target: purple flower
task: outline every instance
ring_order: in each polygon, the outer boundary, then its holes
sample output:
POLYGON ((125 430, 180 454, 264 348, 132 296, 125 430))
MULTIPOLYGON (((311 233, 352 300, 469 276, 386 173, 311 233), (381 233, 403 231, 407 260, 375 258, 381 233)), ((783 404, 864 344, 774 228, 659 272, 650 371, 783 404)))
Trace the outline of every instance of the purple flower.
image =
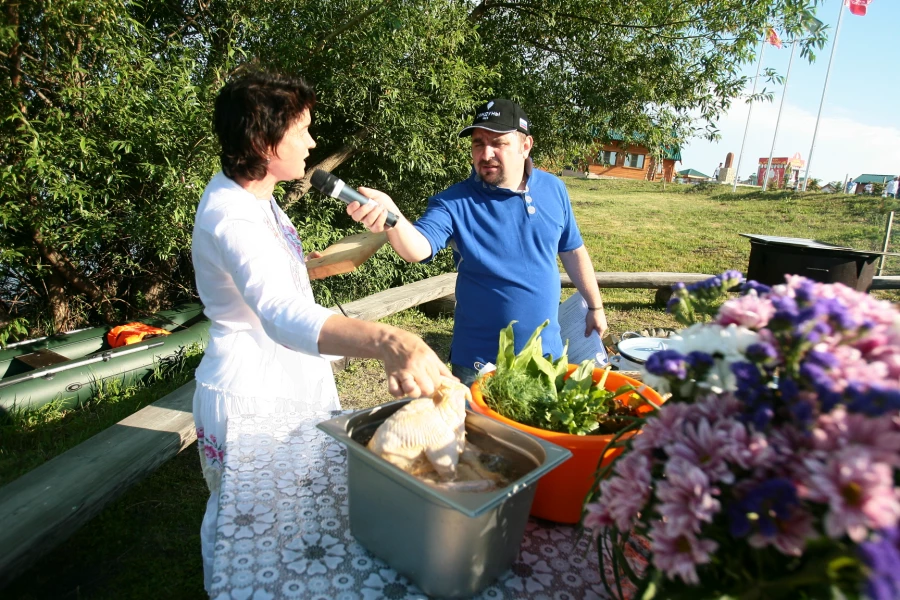
POLYGON ((870 573, 866 588, 867 596, 873 600, 896 600, 900 595, 900 532, 896 526, 879 531, 872 536, 872 540, 860 545, 860 554, 865 564, 869 567, 870 573))
POLYGON ((661 377, 676 379, 680 381, 686 379, 688 365, 686 357, 677 351, 671 350, 660 350, 650 355, 645 363, 645 367, 648 372, 661 377))
POLYGON ((752 431, 744 424, 736 420, 731 419, 718 424, 719 429, 730 442, 721 449, 729 461, 742 469, 753 470, 763 467, 772 468, 775 457, 775 452, 766 436, 758 431, 752 431))
POLYGON ((750 361, 757 364, 767 366, 775 362, 779 356, 778 350, 774 345, 767 342, 759 342, 761 343, 751 344, 746 350, 745 354, 750 361))
POLYGON ((775 519, 776 529, 774 534, 768 535, 758 532, 751 535, 747 542, 754 548, 763 548, 767 546, 773 546, 785 555, 794 556, 801 556, 807 540, 818 537, 813 524, 813 518, 810 513, 794 506, 785 519, 775 519))
POLYGON ((771 292, 771 287, 752 280, 748 280, 741 287, 741 291, 746 294, 752 291, 758 293, 756 294, 760 296, 767 295, 771 292))
POLYGON ((743 496, 732 503, 728 510, 729 523, 731 534, 736 537, 745 537, 754 531, 772 539, 778 532, 778 521, 785 521, 790 516, 792 508, 796 507, 799 503, 795 486, 787 479, 775 478, 760 483, 746 490, 743 496))
POLYGON ((847 409, 851 412, 860 413, 874 417, 900 412, 900 390, 885 389, 874 386, 868 389, 863 389, 859 384, 851 384, 845 390, 850 400, 847 405, 847 409))
POLYGON ((794 296, 798 302, 805 303, 809 302, 812 299, 814 290, 814 282, 804 278, 803 279, 799 279, 793 287, 794 296))
POLYGON ((793 298, 785 296, 771 296, 770 300, 775 311, 772 320, 790 325, 795 325, 799 323, 799 313, 796 301, 793 298))

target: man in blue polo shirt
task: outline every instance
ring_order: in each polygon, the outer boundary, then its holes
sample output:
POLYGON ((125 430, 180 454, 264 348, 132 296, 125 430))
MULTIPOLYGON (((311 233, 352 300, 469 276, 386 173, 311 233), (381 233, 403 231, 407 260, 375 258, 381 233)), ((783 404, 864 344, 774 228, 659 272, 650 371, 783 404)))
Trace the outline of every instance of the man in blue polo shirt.
POLYGON ((557 316, 560 297, 560 278, 556 260, 557 255, 588 306, 584 335, 606 333, 607 323, 591 260, 583 244, 564 183, 556 177, 533 167, 529 154, 533 144, 528 117, 516 103, 505 99, 495 99, 477 108, 473 124, 459 132, 459 137, 470 136, 473 170, 469 178, 432 197, 424 214, 413 224, 404 218, 392 200, 382 192, 362 187, 359 191, 376 202, 350 204, 347 209, 351 217, 374 232, 386 231, 389 242, 399 255, 411 263, 428 260, 449 244, 458 270, 455 320, 450 359, 454 375, 467 385, 474 380, 478 365, 496 360, 500 331, 513 320, 517 353, 539 325, 549 318, 550 324, 542 333, 543 350, 557 358, 563 350, 557 316), (387 210, 399 215, 397 224, 390 229, 384 226, 387 210))

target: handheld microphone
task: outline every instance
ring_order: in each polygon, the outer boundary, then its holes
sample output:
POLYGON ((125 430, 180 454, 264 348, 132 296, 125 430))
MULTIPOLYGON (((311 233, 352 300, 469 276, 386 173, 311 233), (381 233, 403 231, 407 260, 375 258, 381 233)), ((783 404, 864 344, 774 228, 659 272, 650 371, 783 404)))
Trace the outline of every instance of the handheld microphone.
MULTIPOLYGON (((345 185, 343 181, 331 174, 321 170, 317 170, 312 173, 310 181, 312 186, 327 195, 341 200, 347 204, 355 201, 363 205, 371 200, 355 190, 345 185)), ((392 227, 396 225, 398 217, 388 210, 387 214, 386 225, 392 227)))

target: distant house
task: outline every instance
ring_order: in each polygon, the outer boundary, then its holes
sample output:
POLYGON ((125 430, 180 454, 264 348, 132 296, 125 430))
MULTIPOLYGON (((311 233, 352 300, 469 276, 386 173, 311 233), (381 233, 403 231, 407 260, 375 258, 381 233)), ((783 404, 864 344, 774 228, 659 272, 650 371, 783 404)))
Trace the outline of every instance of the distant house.
POLYGON ((675 163, 682 160, 679 148, 673 147, 664 149, 661 163, 655 160, 647 147, 640 145, 624 145, 621 135, 612 134, 612 141, 599 147, 594 155, 588 158, 587 165, 589 174, 621 178, 653 181, 662 180, 669 182, 673 181, 675 167, 675 163))
POLYGON ((897 175, 877 174, 863 174, 851 181, 856 184, 855 194, 861 194, 865 193, 865 188, 867 184, 879 185, 883 187, 887 182, 892 180, 897 175))
POLYGON ((684 179, 686 183, 698 183, 712 180, 711 177, 696 170, 692 169, 685 169, 677 173, 677 177, 684 179))
MULTIPOLYGON (((805 163, 798 152, 791 157, 772 157, 768 173, 769 182, 767 188, 777 189, 782 188, 796 188, 802 185, 802 177, 800 177, 800 172, 805 163)), ((767 166, 769 162, 769 157, 761 157, 758 162, 757 175, 757 181, 761 183, 765 179, 767 166)))
POLYGON ((842 191, 840 188, 842 186, 833 186, 832 183, 829 183, 821 187, 820 191, 824 193, 834 193, 842 191))

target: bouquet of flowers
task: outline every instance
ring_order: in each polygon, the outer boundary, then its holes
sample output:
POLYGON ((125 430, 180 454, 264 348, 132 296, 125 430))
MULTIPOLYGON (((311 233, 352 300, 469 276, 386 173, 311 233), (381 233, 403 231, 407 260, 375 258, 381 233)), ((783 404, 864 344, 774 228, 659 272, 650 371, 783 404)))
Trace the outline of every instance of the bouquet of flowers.
POLYGON ((668 308, 686 327, 667 349, 653 354, 645 364, 644 383, 671 397, 662 406, 626 429, 641 433, 617 444, 626 448, 618 459, 599 473, 583 522, 598 538, 600 569, 607 590, 616 597, 653 598, 868 598, 883 600, 900 598, 900 478, 900 313, 890 304, 838 284, 820 284, 795 275, 773 288, 742 280, 741 274, 733 271, 694 286, 678 286, 668 308), (642 548, 645 561, 634 561, 635 547, 642 548), (742 295, 722 301, 737 286, 742 295))

